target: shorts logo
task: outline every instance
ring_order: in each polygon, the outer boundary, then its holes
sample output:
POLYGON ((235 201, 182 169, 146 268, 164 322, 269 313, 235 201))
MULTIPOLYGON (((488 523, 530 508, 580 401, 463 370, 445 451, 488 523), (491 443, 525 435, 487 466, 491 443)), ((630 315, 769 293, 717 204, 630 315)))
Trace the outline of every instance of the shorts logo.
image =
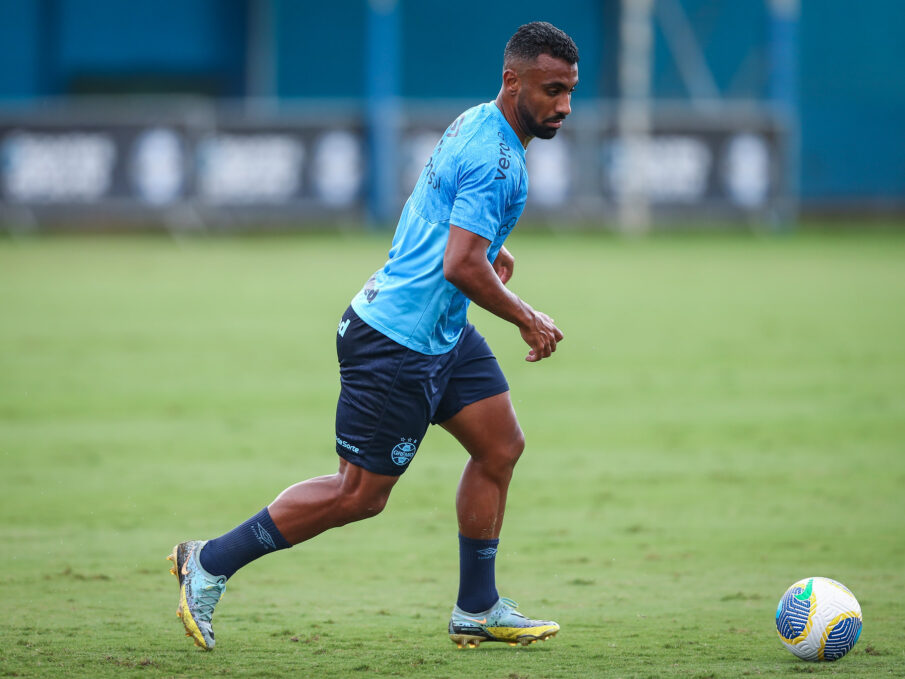
POLYGON ((346 449, 356 454, 360 454, 360 449, 346 441, 343 440, 335 436, 337 444, 346 449))
POLYGON ((391 452, 391 459, 396 465, 403 466, 409 463, 413 457, 417 449, 417 439, 403 438, 399 443, 395 445, 391 452))

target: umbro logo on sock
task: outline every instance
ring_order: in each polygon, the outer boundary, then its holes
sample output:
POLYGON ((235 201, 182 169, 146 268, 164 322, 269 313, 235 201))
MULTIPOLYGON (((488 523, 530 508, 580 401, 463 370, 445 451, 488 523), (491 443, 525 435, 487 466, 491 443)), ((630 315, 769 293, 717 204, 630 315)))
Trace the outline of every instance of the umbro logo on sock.
POLYGON ((269 533, 260 523, 257 523, 251 527, 255 536, 262 545, 272 550, 276 550, 276 545, 272 537, 269 533))

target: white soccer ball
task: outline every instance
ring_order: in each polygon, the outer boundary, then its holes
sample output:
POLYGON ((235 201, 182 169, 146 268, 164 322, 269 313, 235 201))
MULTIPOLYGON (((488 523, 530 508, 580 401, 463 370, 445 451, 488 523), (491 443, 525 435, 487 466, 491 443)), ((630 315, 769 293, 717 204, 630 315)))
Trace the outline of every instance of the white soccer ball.
POLYGON ((832 661, 841 658, 853 648, 859 638, 862 627, 862 612, 858 602, 850 590, 837 581, 822 577, 812 577, 798 581, 787 590, 779 602, 776 613, 776 626, 780 639, 789 651, 800 658, 811 661, 832 661))

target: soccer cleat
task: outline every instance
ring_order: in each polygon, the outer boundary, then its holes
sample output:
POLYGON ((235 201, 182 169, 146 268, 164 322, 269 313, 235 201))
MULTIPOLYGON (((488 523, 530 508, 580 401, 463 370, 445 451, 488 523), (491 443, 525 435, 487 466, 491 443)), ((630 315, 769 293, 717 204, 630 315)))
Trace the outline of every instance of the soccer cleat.
POLYGON ((199 554, 206 541, 186 541, 175 546, 171 555, 166 558, 175 564, 169 571, 178 577, 180 586, 177 616, 181 619, 186 630, 186 636, 192 636, 196 645, 206 650, 213 650, 215 643, 214 633, 211 624, 213 612, 225 589, 226 577, 211 575, 204 570, 199 561, 199 554))
POLYGON ((505 642, 512 646, 519 645, 526 646, 539 640, 543 641, 557 634, 560 628, 556 622, 529 619, 517 611, 518 604, 510 599, 500 598, 493 607, 483 613, 473 614, 462 611, 458 606, 454 607, 449 625, 450 638, 460 648, 476 648, 481 642, 488 641, 505 642))

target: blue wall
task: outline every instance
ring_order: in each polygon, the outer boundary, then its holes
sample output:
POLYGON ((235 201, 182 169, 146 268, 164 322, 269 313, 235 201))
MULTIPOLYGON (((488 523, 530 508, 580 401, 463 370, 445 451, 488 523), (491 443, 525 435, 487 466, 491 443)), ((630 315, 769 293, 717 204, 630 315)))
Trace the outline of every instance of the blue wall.
POLYGON ((40 20, 42 2, 23 2, 19 0, 0 0, 0 43, 3 47, 4 58, 0 60, 0 99, 36 97, 44 93, 46 87, 42 71, 42 48, 43 44, 42 27, 40 20))
POLYGON ((494 10, 488 0, 460 0, 455 3, 410 2, 405 5, 402 30, 406 37, 403 52, 403 95, 414 97, 445 97, 487 100, 494 98, 499 90, 502 70, 502 56, 506 41, 521 24, 536 20, 550 21, 571 35, 580 48, 580 85, 576 92, 576 98, 599 97, 601 62, 602 3, 591 0, 575 0, 565 3, 552 3, 548 0, 519 0, 518 12, 494 10))
POLYGON ((364 57, 366 34, 366 9, 363 0, 330 0, 326 2, 300 2, 296 0, 274 0, 274 13, 277 83, 277 94, 282 97, 362 97, 365 89, 365 68, 364 57))
MULTIPOLYGON (((600 97, 602 50, 600 34, 604 25, 602 3, 591 0, 575 0, 560 8, 550 6, 549 0, 521 0, 519 18, 513 19, 512 12, 488 11, 487 0, 461 0, 457 3, 403 2, 400 27, 404 36, 402 51, 401 94, 408 98, 461 98, 488 100, 494 97, 499 89, 503 46, 519 24, 539 18, 553 22, 568 32, 581 47, 581 84, 578 97, 600 97)), ((276 0, 274 5, 277 59, 277 93, 283 97, 361 97, 366 88, 364 54, 367 31, 367 8, 364 0, 336 0, 321 4, 288 0, 276 0)))
POLYGON ((105 82, 114 84, 113 89, 133 86, 140 90, 142 83, 161 89, 189 90, 196 84, 199 89, 216 96, 241 96, 244 90, 246 0, 136 0, 128 3, 111 0, 0 0, 0 40, 7 58, 0 60, 0 99, 65 94, 85 89, 88 80, 99 90, 105 82))
MULTIPOLYGON (((765 4, 759 1, 714 2, 710 0, 684 0, 683 4, 689 24, 720 95, 725 97, 754 99, 765 97, 768 90, 766 45, 767 41, 768 17, 765 4)), ((656 22, 655 63, 653 77, 653 87, 658 97, 670 99, 684 99, 690 95, 660 22, 656 22)))
POLYGON ((804 2, 801 23, 800 113, 802 124, 802 190, 804 198, 874 198, 886 196, 905 196, 905 2, 881 0, 813 0, 804 2))
MULTIPOLYGON (((240 97, 247 93, 249 25, 254 8, 266 3, 269 24, 259 37, 269 47, 270 93, 283 98, 334 97, 361 99, 366 89, 367 0, 129 0, 0 0, 0 39, 5 55, 0 62, 0 101, 84 92, 121 91, 194 91, 216 97, 240 97)), ((900 0, 801 0, 798 106, 801 124, 801 190, 804 200, 905 198, 905 2, 900 0)), ((405 97, 489 100, 498 91, 502 48, 517 24, 544 18, 562 27, 576 39, 581 51, 580 82, 576 100, 616 95, 619 0, 520 0, 517 13, 511 4, 469 0, 452 3, 399 0, 402 32, 400 90, 405 97)), ((763 100, 769 93, 769 23, 764 0, 680 0, 722 97, 763 100)), ((660 26, 655 29, 653 88, 659 99, 684 99, 690 94, 660 26)))

